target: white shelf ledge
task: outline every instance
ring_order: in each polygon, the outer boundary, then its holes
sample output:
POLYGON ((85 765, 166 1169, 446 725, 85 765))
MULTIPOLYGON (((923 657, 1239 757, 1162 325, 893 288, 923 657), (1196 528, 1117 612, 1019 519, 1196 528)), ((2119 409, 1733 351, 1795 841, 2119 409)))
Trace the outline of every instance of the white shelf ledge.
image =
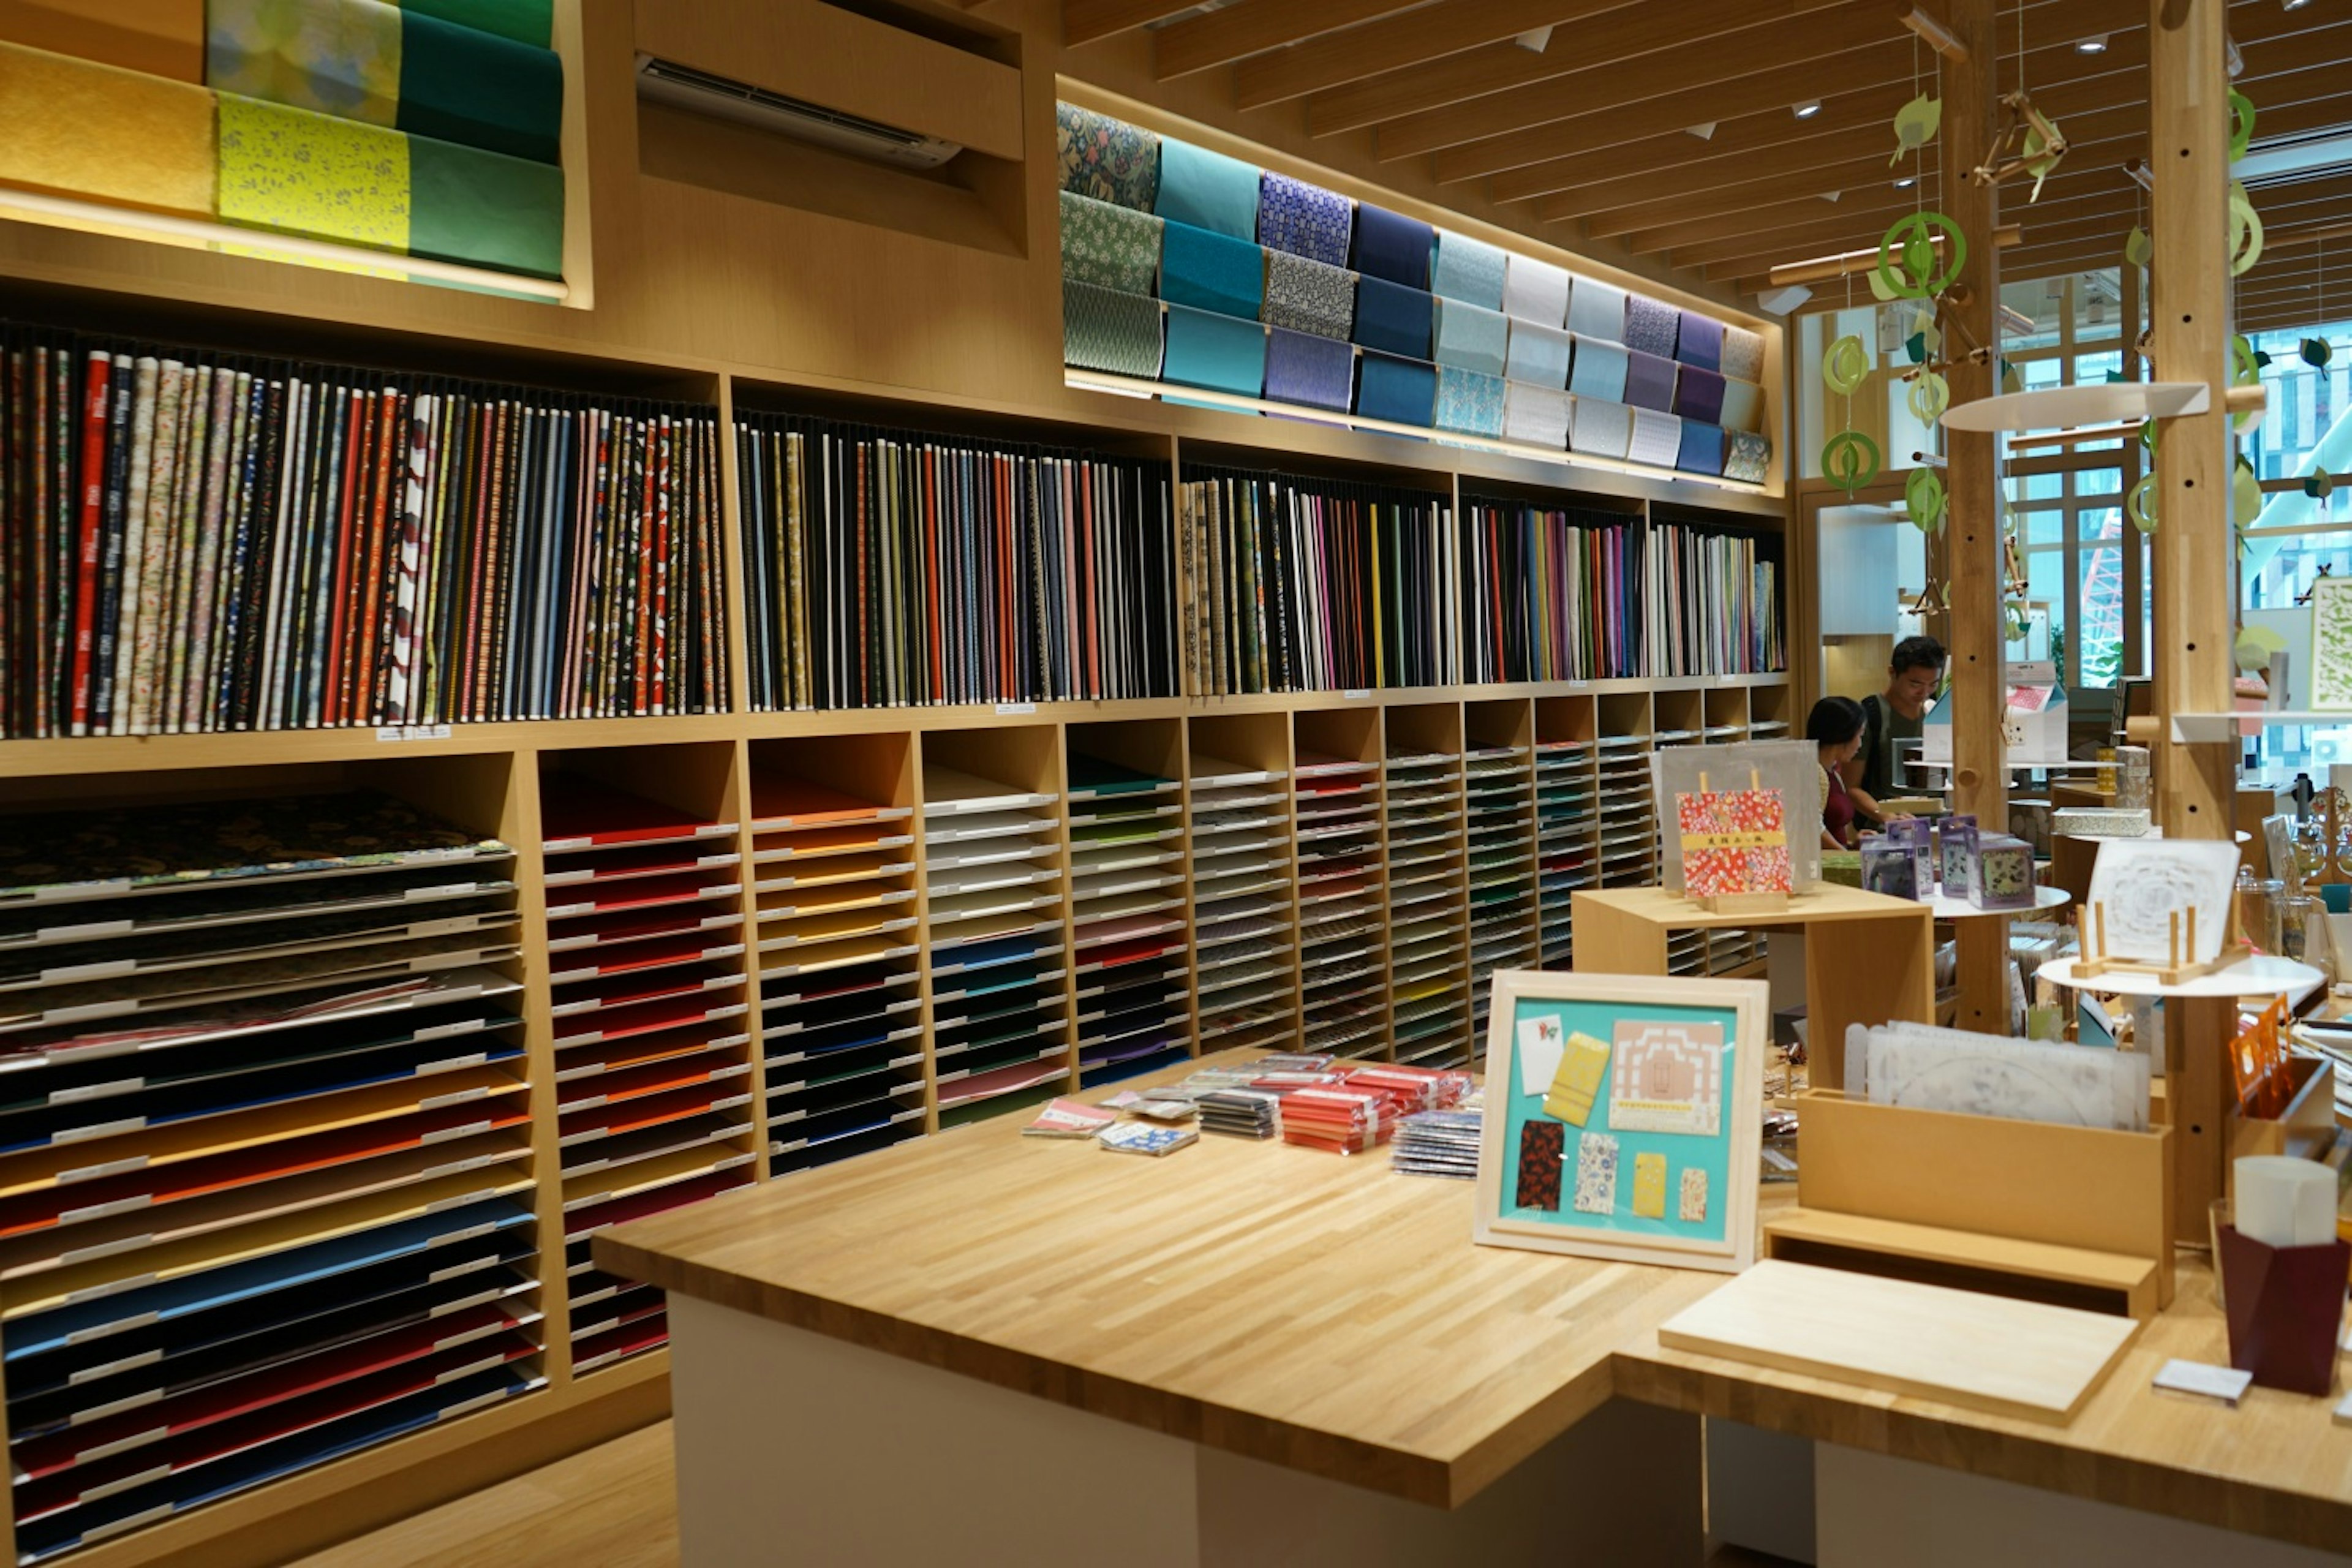
POLYGON ((2062 987, 2114 994, 2234 998, 2243 996, 2303 993, 2324 983, 2326 976, 2317 969, 2276 956, 2259 953, 2214 973, 2169 985, 2150 973, 2112 971, 2088 979, 2075 975, 2076 959, 2054 960, 2041 966, 2036 976, 2062 987))
POLYGON ((1950 406, 1941 418, 1946 429, 1977 432, 2021 432, 2061 429, 2137 418, 2167 418, 2206 412, 2210 405, 2210 391, 2205 383, 2131 383, 2127 382, 2049 388, 1983 398, 1950 406))
POLYGON ((2352 725, 2352 710, 2263 710, 2240 711, 2174 713, 2170 720, 2171 740, 2176 743, 2223 742, 2239 737, 2242 732, 2241 726, 2250 722, 2262 728, 2304 725, 2352 725))

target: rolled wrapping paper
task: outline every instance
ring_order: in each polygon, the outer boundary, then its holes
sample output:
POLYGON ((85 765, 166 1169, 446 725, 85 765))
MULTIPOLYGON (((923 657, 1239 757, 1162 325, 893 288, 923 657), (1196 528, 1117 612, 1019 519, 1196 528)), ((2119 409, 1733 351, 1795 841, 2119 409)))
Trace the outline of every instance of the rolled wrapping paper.
POLYGON ((1622 342, 1630 349, 1670 359, 1675 357, 1680 312, 1674 307, 1637 293, 1627 295, 1622 342))
POLYGON ((1359 273, 1419 290, 1427 290, 1434 230, 1426 224, 1367 203, 1357 204, 1350 265, 1359 273))
POLYGON ((1675 356, 1680 363, 1713 372, 1719 372, 1723 360, 1725 329, 1722 323, 1696 312, 1684 310, 1681 315, 1675 356))
POLYGON ((1163 363, 1162 314, 1159 301, 1148 296, 1118 291, 1066 278, 1062 285, 1066 364, 1144 379, 1159 379, 1163 363))
POLYGON ((1170 138, 1161 143, 1159 184, 1153 208, 1160 216, 1255 244, 1261 171, 1254 164, 1170 138))
POLYGON ((1673 362, 1648 352, 1630 348, 1626 351, 1627 367, 1622 401, 1632 406, 1669 413, 1674 406, 1677 370, 1673 362))
POLYGON ((200 86, 10 44, 0 44, 0 182, 86 199, 205 218, 214 216, 217 170, 215 95, 200 86))
POLYGON ((1503 434, 1506 438, 1555 450, 1567 447, 1572 400, 1563 390, 1512 380, 1507 384, 1503 434))
POLYGON ((1770 441, 1761 435, 1748 432, 1727 432, 1727 447, 1723 474, 1725 478, 1750 482, 1763 482, 1767 476, 1771 450, 1770 441))
POLYGON ((1448 365, 1439 366, 1434 420, 1439 428, 1475 436, 1501 437, 1505 422, 1506 381, 1500 376, 1448 365))
POLYGON ((1717 424, 1721 420, 1727 384, 1718 373, 1693 365, 1685 365, 1680 370, 1672 411, 1682 417, 1717 424))
POLYGON ((1426 427, 1433 423, 1437 383, 1437 368, 1432 363, 1368 351, 1360 357, 1356 413, 1365 417, 1426 427))
POLYGON ((1580 395, 1572 398, 1571 448, 1579 453, 1623 459, 1628 454, 1631 438, 1633 411, 1616 402, 1580 395))
POLYGON ((205 80, 214 89, 548 163, 559 161, 563 68, 553 50, 376 0, 207 0, 205 80))
POLYGON ((1497 311, 1451 299, 1437 299, 1434 314, 1435 339, 1434 358, 1438 363, 1499 377, 1507 366, 1508 355, 1508 319, 1497 311))
POLYGON ((1570 289, 1570 275, 1560 267, 1514 253, 1508 258, 1504 291, 1503 310, 1513 319, 1555 329, 1563 327, 1566 320, 1570 289))
POLYGON ((1719 370, 1727 379, 1753 384, 1760 383, 1763 372, 1764 340, 1759 333, 1735 326, 1724 328, 1719 370))
POLYGON ((1622 289, 1580 276, 1572 284, 1567 320, 1568 329, 1578 336, 1622 344, 1626 324, 1626 295, 1622 289))
POLYGON ((1167 308, 1165 358, 1160 378, 1165 382, 1258 397, 1264 391, 1266 354, 1266 329, 1255 322, 1171 303, 1167 308))
POLYGON ((1154 208, 1158 189, 1161 140, 1156 133, 1078 106, 1057 102, 1056 145, 1060 188, 1102 201, 1147 212, 1154 208))
POLYGON ((1428 292, 1391 282, 1368 273, 1358 278, 1352 340, 1361 346, 1416 360, 1429 359, 1433 337, 1433 299, 1428 292))
POLYGON ((1062 268, 1064 278, 1131 294, 1150 294, 1155 289, 1160 267, 1163 221, 1155 216, 1067 191, 1059 192, 1062 268))
POLYGON ((1270 171, 1263 174, 1256 220, 1258 243, 1269 248, 1342 268, 1349 259, 1354 212, 1348 199, 1333 192, 1270 171))
POLYGON ((1266 276, 1261 318, 1270 325, 1342 341, 1349 340, 1354 325, 1358 279, 1353 272, 1271 247, 1265 252, 1266 276))
POLYGON ((1627 456, 1632 461, 1659 468, 1674 468, 1680 454, 1682 421, 1671 415, 1643 408, 1633 408, 1630 411, 1631 427, 1627 456))
POLYGON ((1628 351, 1617 344, 1579 334, 1575 340, 1575 348, 1569 389, 1580 398, 1594 398, 1614 404, 1623 403, 1628 368, 1628 351))
POLYGON ((1718 477, 1723 472, 1726 452, 1726 434, 1719 426, 1696 419, 1683 419, 1679 448, 1675 466, 1681 471, 1718 477))
POLYGON ((196 85, 204 80, 205 0, 0 0, 0 40, 196 85))
POLYGON ((1264 300, 1265 253, 1253 242, 1175 221, 1168 221, 1162 230, 1160 294, 1163 300, 1255 321, 1264 300))
POLYGON ((1499 247, 1448 231, 1438 230, 1432 268, 1432 292, 1444 298, 1496 311, 1502 309, 1508 255, 1499 247))
POLYGON ((1572 338, 1562 330, 1515 318, 1510 321, 1507 373, 1511 381, 1562 390, 1566 387, 1572 357, 1572 338))
POLYGON ((1343 341, 1277 328, 1270 331, 1265 366, 1265 398, 1345 413, 1351 408, 1355 359, 1354 348, 1343 341))
POLYGON ((552 18, 555 0, 398 0, 404 10, 488 32, 539 47, 552 47, 552 18))
POLYGON ((1759 430, 1763 411, 1763 397, 1760 386, 1749 382, 1727 379, 1724 384, 1723 397, 1718 422, 1729 430, 1752 431, 1759 430))

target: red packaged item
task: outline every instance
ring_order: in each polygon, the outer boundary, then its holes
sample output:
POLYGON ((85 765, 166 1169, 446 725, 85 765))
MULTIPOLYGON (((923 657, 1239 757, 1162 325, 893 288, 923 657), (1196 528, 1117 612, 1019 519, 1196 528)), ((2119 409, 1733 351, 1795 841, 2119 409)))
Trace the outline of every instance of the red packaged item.
POLYGON ((1396 1116, 1385 1095, 1346 1088, 1300 1088, 1285 1096, 1281 1108, 1283 1142, 1343 1154, 1362 1152, 1386 1141, 1394 1131, 1396 1116))

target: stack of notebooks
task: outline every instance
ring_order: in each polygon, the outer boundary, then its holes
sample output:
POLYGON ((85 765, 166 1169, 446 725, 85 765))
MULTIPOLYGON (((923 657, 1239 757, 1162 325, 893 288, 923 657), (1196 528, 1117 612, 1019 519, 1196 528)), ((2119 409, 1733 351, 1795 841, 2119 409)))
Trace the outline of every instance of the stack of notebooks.
POLYGON ((1576 890, 1594 885, 1598 856, 1598 820, 1593 742, 1564 740, 1538 742, 1534 752, 1540 932, 1540 968, 1561 971, 1573 967, 1572 897, 1576 890))
POLYGON ((754 707, 761 710, 1024 700, 1129 699, 1177 695, 1174 563, 1167 464, 788 416, 739 416, 736 426, 754 707))
POLYGON ((925 1090, 916 920, 915 860, 910 806, 882 804, 754 763, 751 784, 751 883, 756 901, 761 1032, 761 1048, 772 1172, 799 1170, 898 1142, 921 1131, 925 1090))
POLYGON ((1649 737, 1619 734, 1597 742, 1598 870, 1602 888, 1653 887, 1657 881, 1657 824, 1654 811, 1649 737))
POLYGON ((1068 761, 1071 871, 1072 962, 1077 992, 1080 1084, 1086 1089, 1169 1066, 1189 1056, 1192 1029, 1184 932, 1181 788, 1176 779, 1074 752, 1068 761))
MULTIPOLYGON (((1485 1039, 1492 990, 1491 978, 1496 970, 1534 968, 1538 952, 1538 882, 1531 795, 1533 773, 1528 747, 1496 746, 1475 749, 1468 754, 1469 858, 1471 977, 1475 1038, 1485 1039)), ((1437 1065, 1467 1065, 1467 1053, 1437 1065)))
POLYGON ((1391 1152, 1391 1167, 1402 1173, 1463 1180, 1476 1179, 1483 1118, 1480 1110, 1421 1110, 1401 1120, 1391 1152))
POLYGON ((1069 963, 1056 792, 1028 790, 927 761, 922 779, 926 912, 930 965, 937 1107, 950 1124, 1008 1109, 993 1101, 1067 1082, 1070 1077, 1069 963))
POLYGON ((755 1174, 738 825, 635 795, 580 774, 548 771, 541 777, 541 821, 549 918, 549 1004, 553 1026, 562 1214, 571 1285, 569 1330, 575 1373, 607 1367, 667 1342, 663 1296, 657 1289, 602 1273, 590 1262, 591 1236, 605 1226, 669 1209, 750 1182, 755 1174))
POLYGON ((0 447, 0 495, 14 497, 6 551, 11 607, 0 625, 0 736, 164 733, 721 711, 729 706, 715 410, 240 356, 0 326, 0 398, 12 435, 0 447))
POLYGON ((1454 679, 1454 569, 1444 496, 1265 473, 1190 471, 1180 498, 1178 537, 1185 689, 1193 696, 1447 684, 1454 679))
POLYGON ((1196 1097, 1201 1127, 1204 1131, 1264 1142, 1279 1136, 1281 1130, 1280 1094, 1243 1086, 1208 1090, 1196 1097))
POLYGON ((1283 770, 1249 767, 1193 752, 1186 836, 1191 846, 1197 973, 1197 1028, 1202 1043, 1279 1050, 1297 1041, 1297 971, 1289 869, 1289 791, 1283 770))
POLYGON ((1377 761, 1358 761, 1300 751, 1294 771, 1298 877, 1298 923, 1304 1047, 1310 1052, 1361 1058, 1385 1055, 1389 1022, 1388 965, 1381 838, 1381 768, 1377 761))
POLYGON ((1396 1060, 1448 1059, 1468 1048, 1470 1013, 1462 956, 1466 919, 1464 907, 1462 759, 1451 753, 1395 753, 1387 759, 1387 879, 1396 1060))
POLYGON ((30 1563, 541 1386, 538 1289, 512 850, 380 795, 346 795, 25 816, 0 838, 0 1355, 5 1355, 16 1551, 30 1563))

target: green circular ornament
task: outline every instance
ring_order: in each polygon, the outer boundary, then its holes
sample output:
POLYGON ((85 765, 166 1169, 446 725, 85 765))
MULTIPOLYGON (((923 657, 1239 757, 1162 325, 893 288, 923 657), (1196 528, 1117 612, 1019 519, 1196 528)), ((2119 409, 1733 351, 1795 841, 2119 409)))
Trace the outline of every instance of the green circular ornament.
POLYGON ((2303 491, 2308 498, 2322 500, 2326 500, 2332 494, 2333 479, 2326 470, 2321 468, 2315 470, 2303 480, 2303 491))
POLYGON ((1873 274, 1898 298, 1930 299, 1938 295, 1958 278, 1968 258, 1966 236, 1949 217, 1935 211, 1920 211, 1900 217, 1883 237, 1873 274), (1938 272, 1933 238, 1939 232, 1945 237, 1948 258, 1943 269, 1938 272))
POLYGON ((2231 277, 2241 276, 2258 263, 2263 251, 2263 227, 2258 213, 2242 184, 2232 180, 2228 207, 2227 252, 2231 277))
POLYGON ((1875 481, 1881 467, 1881 453, 1876 444, 1865 434, 1849 429, 1832 438, 1823 448, 1822 460, 1824 476, 1850 495, 1875 481))
POLYGON ((2242 529, 2253 522, 2263 506, 2263 494, 2258 478, 2251 465, 2242 457, 2237 461, 2231 479, 2231 497, 2233 523, 2242 529))
POLYGON ((2004 605, 2006 640, 2016 641, 2022 639, 2027 634, 2029 627, 2026 607, 2022 602, 2009 601, 2004 605))
POLYGON ((1924 370, 1912 382, 1906 395, 1906 405, 1914 417, 1924 426, 1933 426, 1948 407, 1950 396, 1948 383, 1941 374, 1924 370))
POLYGON ((1908 520, 1924 534, 1932 534, 1939 531, 1948 505, 1947 492, 1938 474, 1931 468, 1913 468, 1906 482, 1906 505, 1908 520))
POLYGON ((2315 368, 2325 368, 2332 358, 2332 346, 2326 338, 2314 337, 2303 340, 2299 345, 2298 353, 2303 362, 2315 368))
POLYGON ((2232 163, 2246 158, 2252 142, 2256 116, 2255 104, 2243 93, 2232 89, 2227 97, 2231 117, 2231 127, 2230 136, 2230 156, 2232 163))
POLYGON ((1825 353, 1822 363, 1823 379, 1830 390, 1841 395, 1850 396, 1862 385, 1873 368, 1870 355, 1860 335, 1848 334, 1834 341, 1825 353))
MULTIPOLYGON (((2237 386, 2258 385, 2264 357, 2252 348, 2244 334, 2233 334, 2231 341, 2231 384, 2237 386)), ((2266 409, 2253 408, 2231 415, 2232 428, 2240 435, 2250 434, 2260 426, 2266 409)))
POLYGON ((2158 477, 2152 472, 2137 481, 2126 497, 2125 509, 2130 521, 2144 534, 2152 534, 2158 528, 2157 505, 2158 477))

